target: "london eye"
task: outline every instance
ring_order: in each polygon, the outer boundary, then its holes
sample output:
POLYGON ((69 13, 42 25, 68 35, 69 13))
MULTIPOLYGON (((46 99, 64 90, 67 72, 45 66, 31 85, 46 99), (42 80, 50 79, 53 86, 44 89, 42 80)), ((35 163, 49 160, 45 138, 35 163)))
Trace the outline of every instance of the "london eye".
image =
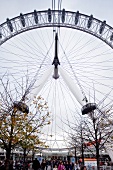
POLYGON ((113 91, 113 48, 113 28, 104 20, 102 21, 96 18, 92 15, 83 14, 78 11, 67 11, 66 9, 58 10, 50 9, 41 11, 35 10, 32 12, 25 14, 21 13, 17 16, 11 19, 7 18, 5 22, 0 25, 0 76, 5 82, 8 78, 10 81, 10 90, 14 91, 15 87, 20 91, 20 83, 26 84, 26 77, 30 85, 29 98, 31 102, 34 95, 40 95, 47 101, 52 117, 52 121, 50 125, 44 129, 41 139, 46 142, 51 150, 57 149, 68 148, 68 136, 70 125, 78 122, 82 115, 80 108, 88 103, 96 103, 92 109, 96 109, 96 105, 101 109, 105 109, 112 105, 113 91))

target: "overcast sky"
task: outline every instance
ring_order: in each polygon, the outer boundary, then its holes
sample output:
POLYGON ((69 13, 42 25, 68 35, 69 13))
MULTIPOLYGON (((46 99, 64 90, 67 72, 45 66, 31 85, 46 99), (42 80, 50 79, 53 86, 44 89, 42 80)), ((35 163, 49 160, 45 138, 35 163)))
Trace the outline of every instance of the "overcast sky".
MULTIPOLYGON (((102 20, 106 20, 108 24, 112 26, 113 24, 112 14, 113 12, 113 0, 62 0, 62 4, 61 9, 65 8, 65 10, 75 11, 79 10, 80 13, 83 13, 88 15, 93 14, 94 17, 99 19, 102 20)), ((35 8, 38 12, 38 10, 45 10, 49 8, 52 8, 52 0, 0 0, 0 23, 4 22, 6 19, 7 18, 12 18, 19 15, 21 13, 25 13, 32 12, 35 8)), ((58 9, 58 0, 54 1, 56 2, 56 9, 58 9)))

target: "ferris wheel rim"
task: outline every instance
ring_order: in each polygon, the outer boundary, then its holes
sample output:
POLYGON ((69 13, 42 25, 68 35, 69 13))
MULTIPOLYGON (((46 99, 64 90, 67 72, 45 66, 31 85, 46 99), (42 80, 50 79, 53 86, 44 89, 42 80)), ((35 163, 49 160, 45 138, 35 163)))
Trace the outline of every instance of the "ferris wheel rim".
POLYGON ((106 20, 102 21, 98 19, 93 17, 93 15, 89 15, 91 16, 84 14, 78 12, 80 11, 75 12, 71 11, 65 11, 65 9, 61 10, 52 10, 49 8, 48 10, 38 11, 34 10, 34 12, 32 12, 24 14, 20 13, 20 16, 17 16, 11 19, 7 18, 5 22, 1 24, 0 25, 0 45, 1 45, 7 41, 15 36, 24 32, 29 31, 35 29, 47 27, 58 27, 58 28, 62 27, 74 29, 90 34, 101 40, 111 47, 113 50, 113 29, 110 25, 106 24, 106 20))

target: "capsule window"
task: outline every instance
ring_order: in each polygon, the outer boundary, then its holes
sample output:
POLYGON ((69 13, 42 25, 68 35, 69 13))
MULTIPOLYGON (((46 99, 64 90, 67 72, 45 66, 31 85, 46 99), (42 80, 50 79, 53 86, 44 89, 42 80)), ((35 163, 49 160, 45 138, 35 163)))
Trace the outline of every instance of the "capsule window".
POLYGON ((75 17, 75 25, 77 25, 79 20, 79 11, 77 11, 75 17))
POLYGON ((100 26, 99 33, 102 34, 104 30, 106 23, 106 21, 103 21, 100 26))
POLYGON ((65 9, 63 9, 62 12, 62 21, 64 24, 65 20, 65 9))
POLYGON ((6 22, 7 20, 7 25, 10 31, 13 32, 13 27, 11 22, 9 18, 7 18, 6 22))
POLYGON ((113 32, 110 37, 110 41, 113 41, 113 32))
POLYGON ((22 13, 20 13, 20 20, 23 27, 25 27, 25 19, 22 13))
POLYGON ((51 22, 51 9, 49 7, 48 12, 48 21, 51 22))
POLYGON ((87 25, 88 28, 90 28, 92 24, 93 20, 93 15, 90 15, 87 25))
POLYGON ((38 17, 37 12, 38 11, 34 10, 34 19, 36 24, 38 24, 38 17))

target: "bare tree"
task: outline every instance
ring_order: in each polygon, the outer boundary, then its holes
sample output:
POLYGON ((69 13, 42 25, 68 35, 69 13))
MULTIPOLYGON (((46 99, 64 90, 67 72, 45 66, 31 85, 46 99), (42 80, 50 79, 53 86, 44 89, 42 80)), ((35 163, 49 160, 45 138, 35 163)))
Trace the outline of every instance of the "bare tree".
MULTIPOLYGON (((108 142, 109 142, 110 136, 112 136, 113 132, 113 124, 111 120, 112 120, 113 114, 111 107, 105 111, 101 109, 102 110, 97 109, 94 111, 88 114, 89 115, 85 117, 84 120, 81 121, 79 125, 75 125, 75 129, 73 126, 72 129, 77 133, 71 134, 71 140, 72 144, 74 142, 78 144, 78 146, 81 146, 82 150, 82 155, 84 151, 86 149, 88 149, 90 151, 91 151, 90 147, 91 145, 94 149, 95 147, 95 156, 97 160, 97 169, 99 170, 100 166, 99 161, 100 163, 100 150, 103 149, 104 145, 108 142), (82 131, 82 136, 81 134, 82 131)), ((84 157, 83 155, 82 157, 84 157)))

